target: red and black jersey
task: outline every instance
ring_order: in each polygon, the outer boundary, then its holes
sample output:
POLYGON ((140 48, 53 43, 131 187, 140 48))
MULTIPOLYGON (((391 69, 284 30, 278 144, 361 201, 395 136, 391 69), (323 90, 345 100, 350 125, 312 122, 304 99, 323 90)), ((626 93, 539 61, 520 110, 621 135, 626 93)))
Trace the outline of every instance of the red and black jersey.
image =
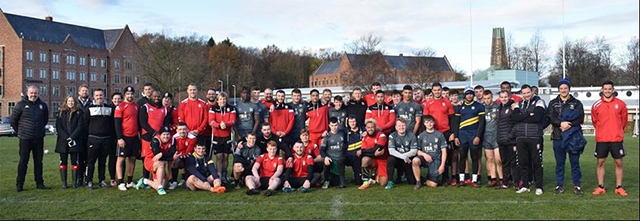
POLYGON ((318 103, 314 104, 313 103, 309 103, 306 110, 306 114, 308 121, 308 126, 309 132, 314 133, 322 133, 328 130, 328 123, 329 111, 330 105, 318 103))
POLYGON ((176 151, 181 155, 185 156, 190 154, 194 152, 194 148, 197 142, 197 138, 193 135, 187 132, 187 136, 183 138, 181 137, 177 134, 173 136, 174 141, 176 144, 176 151))
POLYGON ((255 163, 260 164, 259 172, 259 176, 261 177, 265 177, 269 178, 273 176, 276 172, 278 166, 283 166, 284 168, 284 162, 283 158, 278 155, 275 155, 274 158, 269 158, 269 155, 270 154, 266 153, 259 156, 255 163))
POLYGON ((217 103, 206 102, 207 106, 207 123, 205 127, 204 132, 200 135, 211 137, 213 132, 212 129, 212 128, 210 124, 211 120, 208 116, 209 114, 209 112, 212 108, 217 106, 217 103))
POLYGON ((270 113, 269 117, 269 121, 271 125, 274 134, 281 131, 288 135, 293 127, 294 121, 294 110, 289 108, 286 104, 282 103, 280 104, 274 104, 274 110, 270 113))
POLYGON ((176 107, 172 106, 165 106, 167 113, 167 114, 170 118, 169 127, 171 129, 172 133, 172 135, 176 134, 176 130, 178 121, 178 112, 176 107))
POLYGON ((178 122, 184 122, 187 124, 187 128, 191 131, 193 130, 197 130, 199 135, 205 133, 205 127, 208 123, 207 118, 208 111, 207 104, 203 100, 197 99, 193 100, 185 99, 180 102, 178 109, 178 122))
MULTIPOLYGON (((370 94, 364 95, 364 100, 366 103, 367 107, 372 106, 370 105, 374 105, 377 103, 376 98, 376 94, 375 92, 370 94)), ((391 98, 391 96, 385 94, 384 101, 386 104, 390 104, 392 103, 391 98)))
POLYGON ((132 102, 130 103, 125 101, 119 104, 115 109, 114 117, 115 121, 115 129, 118 140, 124 137, 138 137, 139 129, 139 123, 138 119, 139 115, 139 107, 136 103, 132 102))
POLYGON ((161 106, 159 107, 155 106, 150 103, 145 103, 141 108, 139 114, 140 125, 142 129, 142 138, 147 141, 150 141, 153 136, 159 131, 162 126, 166 126, 171 118, 167 116, 166 108, 161 106))
POLYGON ((376 126, 381 129, 382 133, 388 134, 392 131, 395 125, 396 115, 394 109, 389 105, 384 103, 381 105, 376 103, 373 105, 369 106, 366 112, 365 119, 374 119, 376 122, 376 126))
POLYGON ((292 167, 286 167, 288 168, 292 168, 292 174, 291 174, 293 178, 307 178, 309 174, 308 175, 309 167, 314 167, 314 162, 312 157, 306 154, 302 155, 304 156, 299 157, 296 155, 294 155, 293 160, 292 167))
MULTIPOLYGON (((510 99, 515 100, 513 101, 517 103, 521 101, 522 101, 522 97, 519 96, 515 94, 511 94, 510 97, 510 99)), ((500 98, 497 98, 494 102, 494 103, 499 104, 501 103, 500 98)))
POLYGON ((274 100, 268 101, 263 98, 259 100, 259 101, 265 105, 267 110, 271 108, 271 106, 272 106, 277 103, 274 100))
POLYGON ((160 153, 163 153, 162 157, 160 157, 160 160, 165 161, 170 161, 172 160, 176 150, 175 141, 172 137, 169 141, 165 143, 161 140, 160 135, 155 135, 150 142, 149 149, 150 147, 151 151, 146 151, 146 155, 145 158, 147 159, 151 159, 156 155, 160 153))
POLYGON ((209 124, 215 131, 214 137, 231 137, 231 131, 233 127, 236 122, 236 112, 235 107, 228 105, 221 107, 217 105, 211 107, 208 114, 209 124), (219 126, 224 122, 225 126, 226 126, 224 130, 219 126))
POLYGON ((434 117, 435 123, 435 129, 444 134, 447 134, 448 131, 450 131, 450 125, 451 115, 455 114, 453 106, 449 100, 444 98, 439 99, 431 99, 423 108, 423 116, 430 115, 434 117))
POLYGON ((318 145, 312 142, 309 142, 305 147, 304 151, 306 155, 308 155, 315 159, 318 156, 320 156, 320 149, 318 145))
POLYGON ((592 115, 591 116, 593 124, 595 128, 595 138, 596 142, 622 142, 624 138, 624 129, 626 126, 628 119, 628 110, 625 102, 615 97, 610 101, 606 101, 602 98, 593 103, 591 111, 592 115))
POLYGON ((376 148, 376 145, 384 149, 384 155, 375 158, 382 159, 386 159, 389 155, 387 148, 388 142, 388 138, 385 134, 380 131, 376 131, 374 135, 372 136, 368 135, 368 132, 364 137, 363 136, 361 149, 366 150, 376 148))

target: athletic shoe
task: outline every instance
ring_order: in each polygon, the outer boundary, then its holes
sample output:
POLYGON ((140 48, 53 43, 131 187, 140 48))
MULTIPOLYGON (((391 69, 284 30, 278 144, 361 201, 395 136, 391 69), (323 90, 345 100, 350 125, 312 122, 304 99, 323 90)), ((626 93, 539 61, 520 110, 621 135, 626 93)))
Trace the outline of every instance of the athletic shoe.
POLYGON ((322 186, 323 189, 328 189, 329 185, 330 185, 329 181, 324 181, 323 185, 322 186))
POLYGON ((236 182, 235 185, 235 189, 237 190, 241 189, 240 183, 238 182, 236 182))
POLYGON ((126 185, 123 183, 122 183, 118 185, 118 189, 122 191, 126 191, 127 189, 126 185))
POLYGON ((92 189, 93 187, 93 182, 92 181, 88 181, 86 185, 87 190, 88 189, 92 189))
POLYGON ((422 186, 421 182, 417 182, 414 187, 414 190, 417 190, 421 188, 422 186))
POLYGON ((606 193, 606 190, 604 188, 596 187, 592 193, 592 195, 602 195, 606 193))
POLYGON ((490 180, 487 186, 485 186, 489 188, 498 186, 498 184, 496 180, 490 180))
POLYGON ((119 186, 118 185, 115 179, 111 179, 111 181, 110 185, 113 187, 119 186))
POLYGON ((174 181, 170 183, 169 188, 170 190, 174 190, 178 185, 176 181, 174 181))
POLYGON ((135 189, 139 190, 140 189, 145 187, 144 180, 144 178, 140 178, 136 184, 135 187, 135 189))
POLYGON ((579 186, 575 186, 577 187, 574 187, 574 193, 578 195, 579 196, 583 196, 584 193, 583 192, 579 186))
POLYGON ((304 193, 308 192, 308 189, 304 187, 301 187, 299 188, 302 193, 304 193))
POLYGON ((518 191, 516 191, 517 194, 526 193, 530 192, 530 189, 525 187, 520 188, 518 191))
POLYGON ((125 186, 128 188, 135 188, 136 184, 137 183, 131 182, 125 186))
POLYGON ((293 188, 289 187, 284 187, 283 186, 282 191, 286 193, 290 193, 294 192, 293 188))
POLYGON ((250 189, 246 191, 246 194, 249 195, 255 195, 260 193, 260 191, 256 189, 250 189))
POLYGON ((452 186, 456 186, 457 185, 457 181, 458 180, 454 179, 450 181, 450 185, 452 186))
POLYGON ((100 187, 105 188, 109 187, 109 186, 104 180, 100 182, 99 185, 100 187))
POLYGON ((177 185, 180 186, 182 186, 186 183, 184 179, 183 181, 182 178, 178 183, 177 185))
POLYGON ((213 187, 212 190, 213 193, 221 194, 226 192, 226 188, 223 186, 219 186, 217 187, 213 187))
POLYGON ((621 187, 615 189, 615 194, 617 194, 617 195, 625 197, 628 196, 628 195, 625 189, 621 187))
POLYGON ((362 190, 367 189, 371 186, 370 185, 368 181, 365 181, 358 189, 362 190))
POLYGON ((466 182, 464 181, 459 181, 457 184, 458 187, 461 187, 466 186, 466 182))
POLYGON ((346 187, 346 183, 343 181, 341 182, 340 183, 338 187, 339 188, 345 188, 346 187))
POLYGON ((224 184, 228 184, 228 180, 226 176, 222 176, 221 178, 221 182, 224 184))
POLYGON ((385 186, 385 190, 389 190, 393 188, 394 186, 394 182, 392 181, 388 181, 387 185, 385 186))
POLYGON ((166 195, 167 194, 165 190, 163 189, 165 188, 159 188, 157 191, 158 194, 161 195, 166 195))
POLYGON ((472 185, 474 188, 480 188, 481 186, 481 184, 477 182, 473 182, 472 185))
POLYGON ((542 195, 543 194, 543 190, 540 188, 536 188, 535 194, 538 195, 542 195))
POLYGON ((506 189, 510 188, 506 185, 502 184, 502 185, 496 187, 496 189, 506 189))
POLYGON ((472 179, 467 179, 463 182, 468 185, 469 185, 473 183, 471 180, 472 179))
POLYGON ((269 189, 268 189, 264 191, 263 190, 263 195, 267 197, 272 195, 273 193, 273 191, 269 189))
POLYGON ((564 193, 564 190, 562 186, 557 186, 554 191, 553 194, 556 195, 563 193, 564 193))
POLYGON ((15 189, 17 193, 18 192, 22 192, 23 190, 23 185, 17 185, 15 189))

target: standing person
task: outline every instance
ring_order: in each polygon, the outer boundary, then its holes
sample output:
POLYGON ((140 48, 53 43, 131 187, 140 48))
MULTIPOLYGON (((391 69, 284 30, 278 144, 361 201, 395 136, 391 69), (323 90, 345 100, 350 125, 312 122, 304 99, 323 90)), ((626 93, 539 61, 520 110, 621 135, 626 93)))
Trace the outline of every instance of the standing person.
POLYGON ((564 185, 565 163, 567 154, 569 155, 569 159, 571 166, 571 174, 573 181, 575 195, 583 196, 583 192, 581 188, 581 173, 579 159, 583 151, 586 144, 586 140, 583 135, 581 125, 584 120, 584 111, 583 104, 577 99, 570 94, 570 89, 571 85, 569 79, 563 78, 558 83, 558 87, 559 95, 550 101, 547 111, 547 116, 549 117, 552 128, 551 139, 553 143, 554 154, 556 161, 555 171, 556 179, 556 187, 553 194, 560 194, 564 192, 563 183, 564 185))
POLYGON ((154 91, 153 84, 149 82, 146 82, 143 86, 143 90, 141 94, 141 98, 136 102, 138 105, 140 107, 147 103, 151 102, 152 91, 154 91))
POLYGON ((424 107, 424 104, 425 106, 427 100, 425 96, 425 92, 422 88, 418 87, 415 87, 413 90, 413 98, 414 102, 418 103, 420 106, 424 107))
POLYGON ((358 127, 355 116, 351 115, 347 118, 347 151, 346 156, 345 165, 351 166, 353 171, 353 184, 360 185, 362 184, 361 164, 360 157, 356 154, 361 148, 363 135, 366 131, 362 128, 358 127))
MULTIPOLYGON (((108 169, 111 180, 110 181, 110 185, 115 188, 118 184, 116 180, 116 175, 117 151, 118 153, 116 139, 117 135, 115 131, 115 126, 114 128, 112 136, 114 140, 115 145, 114 146, 107 150, 108 156, 108 169)), ((119 92, 113 92, 111 95, 111 103, 115 117, 115 110, 118 106, 123 100, 123 94, 119 92)), ((114 124, 115 122, 115 118, 114 119, 114 124)))
POLYGON ((189 156, 186 159, 186 167, 190 175, 187 179, 186 183, 189 190, 193 191, 197 189, 211 191, 209 192, 221 194, 225 192, 226 188, 221 185, 221 181, 218 176, 214 162, 207 156, 206 151, 207 148, 202 144, 197 144, 192 153, 187 155, 189 156))
POLYGON ((434 118, 435 129, 445 136, 447 143, 449 143, 447 150, 447 159, 445 162, 445 168, 442 175, 441 185, 447 185, 450 181, 452 185, 457 184, 456 172, 458 168, 458 153, 457 149, 454 149, 455 145, 451 144, 454 142, 454 136, 451 130, 451 126, 455 117, 453 106, 447 98, 443 96, 443 90, 442 85, 438 82, 434 82, 431 87, 433 95, 433 99, 431 99, 424 104, 423 116, 430 115, 434 118), (451 167, 451 173, 449 176, 449 167, 451 167))
MULTIPOLYGON (((210 148, 210 146, 206 146, 206 144, 210 144, 210 139, 207 139, 205 132, 205 128, 208 122, 208 113, 207 104, 202 100, 197 97, 198 89, 195 84, 192 83, 187 86, 187 91, 188 97, 180 102, 178 109, 178 121, 186 123, 189 130, 189 133, 197 137, 199 143, 204 144, 206 148, 210 148)), ((207 150, 207 154, 211 154, 210 150, 207 150)))
POLYGON ((392 92, 391 101, 389 104, 393 104, 394 106, 402 101, 402 95, 401 91, 397 90, 393 90, 392 92))
POLYGON ((263 123, 268 122, 269 114, 269 108, 266 107, 260 100, 260 88, 255 86, 251 88, 251 102, 255 104, 258 108, 257 112, 259 113, 260 117, 259 116, 258 128, 256 131, 256 136, 260 136, 262 135, 260 127, 263 123))
POLYGON ((495 187, 500 185, 503 179, 501 155, 500 156, 499 147, 497 141, 497 117, 499 109, 499 105, 493 102, 493 93, 489 90, 485 90, 483 93, 483 103, 485 110, 485 130, 482 145, 484 149, 486 161, 485 163, 487 169, 488 183, 487 187, 495 187))
POLYGON ((246 140, 245 145, 238 145, 238 147, 234 153, 233 166, 233 175, 235 183, 235 189, 241 189, 241 179, 243 183, 245 177, 250 174, 253 164, 261 153, 259 148, 256 144, 256 136, 254 132, 249 132, 245 137, 246 140))
POLYGON ((337 94, 334 98, 332 107, 329 108, 329 118, 333 117, 337 117, 339 125, 339 129, 344 132, 346 127, 346 121, 347 115, 346 110, 347 109, 343 108, 344 102, 342 96, 338 95, 337 94))
POLYGON ((516 147, 515 136, 512 132, 514 123, 511 119, 512 110, 511 109, 511 105, 515 102, 513 101, 510 90, 502 90, 499 95, 500 103, 498 108, 497 123, 497 142, 499 147, 501 160, 502 160, 502 167, 503 179, 501 185, 496 188, 501 189, 508 189, 509 183, 510 182, 516 183, 515 187, 517 188, 517 185, 520 181, 519 169, 516 164, 516 147))
POLYGON ((59 113, 56 117, 56 123, 57 139, 55 152, 59 153, 60 156, 59 167, 63 190, 67 188, 67 170, 69 155, 71 159, 73 188, 78 188, 77 177, 77 173, 79 161, 78 162, 79 153, 83 150, 83 146, 81 136, 83 129, 83 123, 82 119, 83 115, 83 111, 79 107, 72 96, 66 96, 64 105, 60 107, 59 113))
POLYGON ((361 163, 362 171, 361 169, 363 183, 358 189, 367 189, 371 185, 376 183, 372 169, 377 169, 377 178, 381 186, 386 186, 388 181, 387 166, 387 159, 389 155, 387 150, 388 140, 387 136, 380 131, 376 131, 376 122, 372 119, 368 119, 365 123, 366 132, 363 138, 361 149, 357 151, 356 155, 361 158, 361 163))
POLYGON ((280 185, 281 181, 280 177, 284 170, 284 162, 283 158, 276 154, 277 149, 277 145, 275 141, 269 141, 267 144, 267 153, 260 155, 254 164, 250 175, 246 176, 245 183, 248 189, 246 193, 248 195, 254 195, 260 193, 259 189, 266 189, 263 193, 264 196, 271 196, 280 185))
POLYGON ((474 88, 475 98, 476 102, 481 103, 483 103, 483 101, 484 87, 481 85, 476 85, 474 88))
MULTIPOLYGON (((141 141, 142 145, 141 154, 141 159, 149 156, 148 152, 152 150, 149 145, 153 138, 163 126, 168 126, 171 119, 171 117, 167 115, 167 111, 161 104, 160 91, 154 90, 151 97, 151 101, 145 104, 140 107, 139 116, 138 118, 140 123, 141 131, 141 141)), ((148 174, 152 171, 147 170, 146 168, 147 174, 143 174, 143 177, 148 178, 148 174)), ((143 163, 146 159, 142 159, 143 163)))
POLYGON ((146 151, 147 156, 145 156, 144 165, 145 169, 151 172, 151 178, 140 178, 135 187, 136 189, 140 189, 144 187, 149 186, 157 191, 158 195, 166 195, 164 188, 166 168, 169 162, 178 159, 179 156, 176 150, 176 146, 171 137, 171 129, 167 126, 162 126, 156 135, 151 140, 149 145, 150 151, 146 151))
POLYGON ((614 95, 614 82, 607 80, 602 85, 601 91, 602 91, 601 99, 595 102, 592 106, 592 120, 596 133, 595 138, 596 142, 595 155, 597 159, 597 164, 596 171, 598 186, 594 190, 592 194, 597 195, 605 194, 606 191, 604 186, 605 164, 607 156, 611 153, 615 166, 615 173, 616 181, 615 194, 625 197, 629 195, 622 186, 623 172, 623 158, 626 154, 623 144, 624 134, 624 129, 627 123, 628 117, 626 104, 614 95))
POLYGON ((523 185, 516 193, 524 193, 530 191, 529 176, 530 172, 534 174, 535 184, 536 190, 535 195, 543 195, 543 173, 542 156, 543 150, 542 146, 543 126, 543 119, 545 116, 545 103, 532 93, 531 88, 528 84, 524 84, 521 88, 523 99, 521 102, 512 105, 513 113, 511 117, 515 124, 514 128, 516 135, 517 157, 523 185), (533 161, 533 172, 529 166, 533 161))
POLYGON ((330 89, 326 88, 325 88, 322 93, 322 96, 321 103, 324 105, 330 106, 332 102, 331 101, 332 95, 332 91, 330 89))
POLYGON ((425 131, 418 135, 417 140, 418 151, 417 152, 417 156, 412 159, 412 168, 416 181, 414 189, 418 189, 421 188, 422 184, 420 173, 420 168, 424 167, 428 168, 428 175, 427 173, 425 184, 430 187, 437 187, 438 183, 438 176, 444 173, 445 167, 445 162, 447 158, 447 153, 446 149, 448 145, 445 137, 442 133, 435 129, 435 118, 430 115, 425 115, 424 118, 425 131))
POLYGON ((300 131, 306 127, 307 114, 306 111, 308 102, 303 100, 300 89, 296 88, 292 90, 291 95, 292 101, 287 104, 288 108, 294 110, 294 123, 291 131, 289 137, 289 142, 292 143, 297 140, 300 136, 300 131))
POLYGON ((459 100, 459 93, 457 89, 451 89, 449 92, 449 99, 451 103, 454 107, 462 104, 462 102, 463 101, 459 100))
MULTIPOLYGON (((201 134, 204 138, 200 139, 205 141, 205 145, 208 149, 207 148, 207 153, 211 158, 214 151, 213 148, 214 148, 213 141, 213 131, 211 126, 209 123, 211 120, 207 118, 207 122, 207 123, 204 130, 202 134, 201 134)), ((217 106, 216 98, 217 96, 216 90, 212 88, 208 88, 206 94, 206 100, 205 100, 207 112, 207 117, 209 112, 212 108, 212 107, 217 106)))
POLYGON ((412 95, 413 91, 412 87, 409 85, 405 85, 402 90, 403 100, 399 103, 394 106, 394 110, 397 118, 404 118, 407 123, 407 131, 416 135, 420 127, 420 124, 423 111, 423 108, 412 99, 412 95))
MULTIPOLYGON (((510 99, 512 99, 516 103, 521 101, 522 99, 522 97, 512 93, 512 90, 511 83, 507 81, 503 81, 500 85, 500 91, 508 91, 510 95, 510 99)), ((496 104, 500 104, 501 102, 500 98, 498 98, 494 101, 496 104)))
MULTIPOLYGON (((363 100, 364 99, 366 103, 367 108, 368 107, 375 104, 376 102, 376 97, 377 91, 378 91, 382 90, 381 83, 379 82, 375 82, 371 84, 370 89, 371 93, 364 96, 363 100)), ((389 95, 385 95, 384 102, 388 104, 394 103, 389 95)))
POLYGON ((94 175, 96 160, 98 164, 98 169, 99 187, 107 187, 108 185, 105 181, 105 163, 108 153, 106 152, 114 146, 112 135, 114 130, 114 116, 113 109, 110 104, 106 103, 104 99, 104 93, 102 89, 96 89, 93 93, 93 103, 88 106, 83 118, 84 127, 87 131, 88 135, 88 162, 86 175, 87 181, 86 187, 89 189, 93 189, 93 175, 94 175))
POLYGON ((327 135, 322 141, 320 148, 320 153, 324 162, 324 183, 322 189, 326 189, 330 186, 332 179, 336 174, 339 178, 339 188, 343 188, 346 186, 345 181, 345 168, 344 161, 346 153, 346 141, 344 132, 339 130, 338 118, 332 117, 329 121, 329 126, 330 130, 327 135))
POLYGON ((133 175, 135 168, 136 159, 140 153, 141 142, 139 136, 139 106, 133 100, 135 92, 133 87, 127 86, 124 93, 125 97, 124 101, 117 105, 114 112, 114 116, 116 139, 118 148, 117 152, 116 169, 116 174, 118 181, 118 189, 123 191, 135 187, 135 183, 133 181, 133 175), (124 181, 124 168, 126 168, 127 178, 126 184, 124 181), (123 166, 126 160, 127 166, 123 166))
POLYGON ((396 116, 395 111, 392 106, 389 105, 384 102, 385 93, 381 90, 379 90, 375 93, 376 97, 376 103, 368 107, 365 118, 368 119, 374 119, 378 128, 376 129, 388 135, 391 133, 395 123, 396 123, 396 116))
POLYGON ((178 121, 179 123, 178 117, 179 119, 177 107, 176 108, 173 104, 173 95, 167 92, 163 94, 162 99, 162 106, 165 107, 165 108, 167 112, 167 116, 171 119, 168 119, 169 123, 168 125, 169 127, 172 131, 172 135, 175 135, 177 131, 176 132, 178 121))
POLYGON ((479 171, 481 152, 479 145, 481 144, 481 138, 484 134, 485 120, 485 115, 484 106, 474 100, 474 92, 470 87, 464 91, 464 100, 463 104, 455 108, 455 116, 456 118, 454 127, 455 145, 459 146, 460 150, 460 156, 458 164, 459 179, 458 186, 462 186, 466 185, 465 180, 465 170, 468 164, 466 164, 469 152, 471 156, 472 177, 471 180, 472 185, 477 188, 480 187, 479 180, 479 171))
POLYGON ((224 184, 228 183, 227 175, 228 159, 228 155, 232 153, 231 146, 231 132, 236 122, 236 112, 235 107, 227 104, 228 95, 224 92, 221 92, 217 97, 217 104, 210 109, 208 117, 209 121, 209 124, 214 131, 213 144, 213 152, 216 156, 217 172, 224 184))
POLYGON ((276 94, 276 100, 274 104, 266 105, 265 106, 271 107, 272 110, 269 115, 269 121, 272 126, 273 131, 274 131, 279 143, 283 143, 286 148, 289 149, 286 138, 292 130, 294 122, 294 110, 289 108, 285 103, 285 94, 283 90, 278 90, 276 94))
POLYGON ((260 121, 260 114, 259 109, 256 104, 250 101, 251 97, 250 90, 246 87, 241 88, 241 100, 237 103, 236 108, 235 106, 238 120, 236 127, 238 132, 236 135, 238 140, 244 137, 249 133, 253 133, 255 134, 258 129, 258 124, 260 121))
POLYGON ((275 103, 273 96, 273 91, 272 89, 267 87, 267 88, 264 89, 263 94, 263 98, 259 100, 265 105, 265 106, 267 110, 270 110, 271 108, 275 103))
POLYGON ((414 184, 420 178, 415 178, 411 166, 412 159, 416 156, 418 146, 417 139, 415 135, 407 131, 406 126, 407 128, 406 121, 402 118, 398 118, 395 122, 396 131, 389 135, 388 140, 388 145, 389 155, 387 159, 387 173, 389 180, 385 188, 387 190, 392 189, 394 186, 393 178, 394 170, 402 170, 407 175, 407 179, 410 184, 414 184))
POLYGON ((345 108, 349 117, 351 115, 355 116, 358 127, 363 128, 364 128, 365 117, 368 106, 365 101, 362 97, 362 92, 360 88, 354 88, 351 93, 351 96, 349 100, 346 104, 346 108, 345 108))
POLYGON ((283 192, 288 193, 294 192, 298 187, 302 193, 306 193, 311 186, 311 180, 313 176, 313 158, 305 153, 305 148, 301 141, 296 141, 292 147, 293 151, 293 164, 286 164, 286 170, 284 176, 283 192))
MULTIPOLYGON (((79 158, 78 171, 80 171, 80 174, 78 174, 78 185, 84 185, 84 179, 86 175, 86 169, 88 154, 87 146, 88 144, 87 140, 89 135, 84 130, 80 136, 80 143, 84 146, 81 146, 82 150, 79 153, 79 158)), ((79 105, 79 108, 83 110, 83 113, 87 112, 87 108, 92 102, 89 92, 89 87, 85 84, 79 85, 77 101, 79 105)))
POLYGON ((328 127, 329 103, 323 104, 319 97, 319 91, 313 88, 310 92, 310 96, 311 98, 306 110, 306 114, 308 121, 308 125, 310 140, 313 143, 318 145, 322 142, 322 138, 328 136, 328 127))

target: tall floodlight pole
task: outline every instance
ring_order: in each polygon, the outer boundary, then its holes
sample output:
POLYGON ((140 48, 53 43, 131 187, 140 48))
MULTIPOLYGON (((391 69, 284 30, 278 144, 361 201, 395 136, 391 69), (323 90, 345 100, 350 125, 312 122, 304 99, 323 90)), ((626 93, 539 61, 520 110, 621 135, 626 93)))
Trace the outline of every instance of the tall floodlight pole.
POLYGON ((562 64, 563 78, 566 78, 566 70, 565 66, 566 62, 565 57, 565 49, 566 45, 565 32, 565 17, 564 4, 564 0, 562 2, 562 21, 563 25, 562 32, 563 41, 562 52, 562 57, 563 61, 562 64))
POLYGON ((183 100, 181 98, 181 87, 182 83, 181 74, 180 68, 178 66, 177 70, 179 74, 179 80, 178 85, 179 83, 178 90, 178 101, 179 101, 183 100))
POLYGON ((234 85, 236 84, 232 85, 233 89, 234 106, 237 105, 236 92, 236 85, 234 85))
POLYGON ((220 84, 221 89, 220 90, 222 93, 224 90, 223 91, 224 87, 223 89, 224 86, 224 82, 222 80, 218 80, 218 81, 220 84))
POLYGON ((470 87, 473 87, 473 46, 472 21, 472 7, 471 0, 469 2, 470 9, 469 7, 470 17, 470 66, 471 70, 470 71, 471 76, 470 81, 470 87))

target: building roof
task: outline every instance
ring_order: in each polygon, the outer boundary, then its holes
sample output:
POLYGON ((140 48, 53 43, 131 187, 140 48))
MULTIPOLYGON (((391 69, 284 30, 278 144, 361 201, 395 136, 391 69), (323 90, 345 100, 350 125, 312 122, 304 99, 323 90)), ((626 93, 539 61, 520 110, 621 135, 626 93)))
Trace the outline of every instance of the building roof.
POLYGON ((64 42, 70 35, 77 46, 106 50, 111 49, 115 46, 121 32, 125 29, 104 30, 57 22, 6 13, 4 13, 5 16, 17 35, 23 39, 60 44, 64 42))
POLYGON ((319 75, 330 74, 338 72, 340 66, 341 60, 336 60, 334 61, 326 62, 322 63, 318 69, 312 74, 314 75, 319 75))
MULTIPOLYGON (((437 71, 454 71, 445 57, 428 57, 406 56, 394 56, 384 55, 383 57, 390 66, 392 68, 399 71, 405 71, 410 70, 419 65, 428 65, 430 69, 437 71)), ((336 73, 340 67, 341 59, 328 62, 322 63, 318 69, 314 72, 313 76, 336 73)), ((357 69, 367 64, 364 59, 374 55, 352 54, 345 54, 351 64, 352 68, 357 69)))

